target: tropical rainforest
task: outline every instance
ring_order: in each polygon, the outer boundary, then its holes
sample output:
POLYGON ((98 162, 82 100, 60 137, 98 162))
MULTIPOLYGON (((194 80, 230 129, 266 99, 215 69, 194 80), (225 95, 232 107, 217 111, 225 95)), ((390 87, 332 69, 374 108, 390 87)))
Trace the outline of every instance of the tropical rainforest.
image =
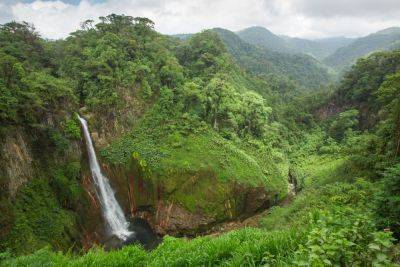
POLYGON ((86 20, 78 30, 61 40, 44 40, 30 23, 8 22, 0 27, 0 266, 336 266, 399 266, 400 257, 400 57, 398 29, 392 28, 357 40, 343 39, 311 41, 278 36, 260 27, 246 29, 237 33, 217 28, 190 35, 170 36, 156 32, 152 21, 146 18, 111 14, 97 21, 86 20), (80 121, 81 117, 86 119, 102 171, 107 176, 123 212, 135 231, 135 218, 141 218, 157 237, 156 243, 134 242, 115 247, 108 233, 93 176, 80 121))

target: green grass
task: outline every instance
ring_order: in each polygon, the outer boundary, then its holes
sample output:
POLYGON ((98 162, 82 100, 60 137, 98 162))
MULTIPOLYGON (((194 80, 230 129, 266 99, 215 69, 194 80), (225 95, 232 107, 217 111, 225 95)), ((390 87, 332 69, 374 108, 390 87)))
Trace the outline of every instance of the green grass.
POLYGON ((286 229, 293 227, 302 227, 308 219, 308 215, 314 211, 335 209, 338 207, 349 206, 356 207, 365 211, 368 210, 369 200, 373 198, 376 186, 374 184, 356 176, 358 170, 353 170, 351 164, 349 164, 349 157, 338 152, 321 154, 317 152, 323 141, 320 130, 305 136, 304 141, 295 152, 297 156, 295 162, 292 166, 292 174, 297 178, 298 186, 302 189, 291 204, 284 206, 276 206, 271 209, 268 215, 263 220, 264 227, 269 230, 286 229))
POLYGON ((160 266, 304 266, 366 266, 376 266, 389 266, 393 259, 390 251, 392 244, 389 233, 375 232, 369 216, 352 209, 345 208, 338 211, 315 212, 301 228, 294 228, 283 230, 267 231, 263 229, 246 228, 224 234, 218 237, 209 236, 192 239, 175 238, 166 236, 161 244, 151 252, 147 252, 136 246, 127 246, 121 249, 108 252, 98 249, 93 249, 86 254, 80 255, 65 254, 53 252, 49 249, 43 249, 27 256, 12 258, 6 254, 0 254, 0 266, 160 266))
POLYGON ((297 231, 281 231, 269 233, 258 229, 249 228, 231 232, 219 237, 202 237, 191 240, 181 239, 170 237, 165 237, 163 243, 157 248, 150 252, 146 252, 140 248, 135 246, 129 246, 117 251, 106 252, 94 249, 82 256, 78 256, 64 255, 60 253, 54 253, 47 249, 40 250, 33 254, 3 261, 0 266, 214 266, 218 265, 233 266, 254 266, 263 264, 272 263, 276 266, 284 266, 288 264, 292 258, 299 245, 305 239, 305 233, 297 231))
MULTIPOLYGON (((265 185, 266 179, 261 167, 254 158, 236 147, 232 144, 213 133, 209 132, 201 135, 190 135, 181 139, 181 144, 179 147, 168 146, 168 142, 164 148, 168 156, 163 158, 160 163, 162 169, 167 171, 174 171, 178 170, 184 172, 194 173, 203 170, 209 170, 216 173, 216 178, 221 181, 236 181, 255 186, 265 185)), ((163 172, 157 172, 157 175, 163 176, 163 172)))
POLYGON ((327 184, 334 182, 338 180, 343 180, 347 175, 345 171, 346 165, 348 158, 344 156, 336 155, 311 155, 304 160, 298 167, 298 172, 299 170, 304 178, 304 185, 306 188, 311 186, 315 186, 327 184))
POLYGON ((285 229, 303 227, 309 218, 309 214, 316 211, 325 210, 330 210, 339 209, 343 207, 353 207, 366 213, 369 208, 370 202, 376 190, 376 186, 372 183, 363 180, 359 180, 354 183, 338 182, 318 187, 306 189, 297 196, 290 205, 282 206, 277 206, 273 207, 265 218, 263 218, 262 223, 263 227, 268 230, 285 229))
POLYGON ((161 183, 169 201, 179 204, 191 212, 201 212, 216 218, 225 219, 236 212, 243 203, 246 190, 253 187, 260 187, 265 189, 270 199, 282 198, 286 193, 287 183, 285 174, 283 170, 285 166, 281 166, 272 162, 268 166, 245 150, 236 146, 232 141, 227 141, 212 131, 207 129, 197 134, 183 134, 178 131, 168 132, 162 136, 153 136, 145 134, 142 127, 142 131, 136 131, 116 142, 104 150, 102 154, 106 161, 116 164, 129 165, 129 161, 136 160, 146 169, 150 180, 156 183, 161 183), (227 211, 226 204, 231 199, 231 211, 227 211), (133 160, 132 154, 136 154, 133 160), (238 193, 242 195, 235 196, 238 193))
POLYGON ((183 135, 178 132, 166 133, 164 137, 151 138, 144 141, 145 137, 138 134, 129 135, 122 139, 117 141, 110 147, 104 150, 102 154, 109 161, 114 163, 125 162, 129 162, 132 154, 136 152, 146 161, 152 173, 161 179, 167 179, 174 173, 186 173, 211 172, 220 181, 236 181, 245 184, 256 186, 265 186, 277 188, 282 184, 282 176, 278 177, 274 177, 266 175, 263 168, 260 164, 257 159, 236 146, 231 142, 224 139, 217 134, 207 130, 200 134, 195 134, 183 135))

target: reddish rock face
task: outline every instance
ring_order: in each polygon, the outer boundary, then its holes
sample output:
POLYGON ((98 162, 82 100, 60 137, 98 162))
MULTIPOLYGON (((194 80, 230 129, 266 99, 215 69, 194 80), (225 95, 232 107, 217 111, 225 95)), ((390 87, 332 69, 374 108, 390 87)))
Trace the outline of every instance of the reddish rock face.
POLYGON ((189 179, 184 183, 175 183, 172 189, 170 184, 167 189, 163 181, 152 177, 142 178, 146 175, 136 165, 128 166, 110 166, 104 165, 103 169, 109 178, 118 200, 128 217, 132 218, 145 218, 158 235, 187 236, 193 236, 200 235, 206 232, 217 223, 245 218, 251 216, 270 205, 271 201, 271 196, 266 192, 265 188, 239 184, 235 182, 224 182, 218 181, 211 177, 212 173, 205 172, 189 179), (208 188, 206 194, 199 200, 206 204, 218 205, 220 207, 218 211, 208 214, 199 207, 191 210, 185 207, 185 203, 180 202, 175 199, 177 195, 188 194, 198 194, 196 187, 200 186, 204 182, 214 185, 215 187, 208 188), (215 197, 220 193, 215 191, 218 186, 224 189, 222 196, 217 199, 215 197))
POLYGON ((29 179, 33 177, 33 158, 31 154, 29 146, 20 132, 18 132, 14 135, 6 136, 4 143, 1 147, 0 153, 1 152, 4 159, 5 163, 4 163, 5 175, 8 179, 8 191, 11 197, 14 198, 20 186, 26 183, 29 179))
POLYGON ((163 235, 167 234, 175 236, 182 236, 186 235, 190 236, 194 236, 199 233, 200 233, 212 225, 216 221, 215 218, 201 214, 197 214, 191 213, 178 204, 170 203, 166 203, 161 200, 158 204, 157 209, 155 216, 155 231, 159 234, 163 235))
POLYGON ((84 250, 88 250, 95 245, 101 244, 105 236, 105 227, 101 211, 100 203, 96 194, 95 188, 90 174, 88 170, 83 173, 81 184, 85 192, 86 201, 86 205, 80 205, 77 212, 80 214, 80 222, 81 240, 82 246, 84 250))

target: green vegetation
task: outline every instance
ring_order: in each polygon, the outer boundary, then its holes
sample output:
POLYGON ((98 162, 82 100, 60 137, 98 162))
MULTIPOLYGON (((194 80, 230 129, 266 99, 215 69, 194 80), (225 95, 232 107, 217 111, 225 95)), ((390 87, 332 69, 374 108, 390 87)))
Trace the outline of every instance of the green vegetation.
POLYGON ((399 48, 400 32, 400 28, 393 27, 368 35, 368 36, 356 39, 356 40, 348 45, 338 49, 333 53, 322 61, 329 66, 334 68, 339 71, 345 70, 353 64, 357 59, 361 57, 366 56, 372 52, 379 51, 398 49, 399 48))
POLYGON ((316 89, 325 84, 329 83, 330 79, 326 69, 316 60, 308 55, 279 52, 273 50, 269 50, 262 46, 256 46, 257 42, 253 43, 253 42, 248 43, 240 38, 239 36, 227 30, 221 29, 214 29, 224 42, 229 52, 239 65, 252 74, 262 76, 270 76, 273 74, 284 80, 289 78, 289 79, 303 87, 305 90, 316 89))
POLYGON ((10 236, 5 245, 8 248, 12 248, 16 251, 23 252, 32 252, 37 249, 46 245, 51 245, 56 249, 62 249, 69 248, 71 240, 76 236, 76 227, 73 214, 67 211, 61 209, 58 205, 57 197, 44 180, 37 179, 22 190, 14 207, 15 213, 14 225, 11 231, 10 236), (71 236, 64 236, 65 227, 71 236))
POLYGON ((110 266, 142 266, 176 266, 187 265, 191 266, 208 265, 231 265, 235 266, 269 264, 277 266, 331 265, 335 264, 354 265, 387 265, 393 257, 389 252, 393 241, 389 233, 381 232, 375 232, 375 226, 368 210, 371 198, 376 190, 371 183, 360 180, 354 184, 340 183, 306 191, 299 196, 289 207, 275 207, 265 219, 261 229, 253 229, 249 228, 231 232, 218 237, 202 237, 191 240, 178 239, 169 237, 164 238, 163 244, 151 252, 146 252, 137 247, 131 246, 121 250, 107 253, 100 250, 93 250, 82 257, 66 256, 46 250, 39 251, 34 254, 15 259, 5 260, 3 264, 30 265, 37 263, 44 264, 50 263, 56 266, 110 266))
MULTIPOLYGON (((81 135, 75 114, 81 106, 80 113, 88 119, 91 130, 105 141, 100 150, 104 163, 126 169, 137 160, 145 171, 146 180, 154 182, 166 192, 158 199, 178 204, 189 212, 211 216, 218 222, 237 216, 246 208, 248 192, 259 187, 265 194, 263 201, 273 203, 285 197, 287 190, 287 161, 276 145, 270 143, 271 109, 265 99, 253 90, 262 91, 262 83, 243 73, 230 57, 218 35, 212 31, 205 31, 195 35, 186 42, 180 43, 153 30, 153 24, 149 19, 112 15, 100 18, 99 24, 87 21, 67 39, 55 42, 42 40, 28 24, 9 23, 2 26, 0 34, 7 41, 2 49, 5 58, 13 58, 5 62, 2 79, 5 105, 2 111, 2 138, 15 143, 10 134, 14 128, 28 136, 22 136, 27 156, 34 158, 35 169, 26 174, 27 180, 9 175, 8 165, 15 169, 19 167, 10 157, 4 157, 2 167, 4 214, 10 214, 4 221, 6 231, 1 238, 5 244, 20 234, 19 240, 34 240, 26 248, 22 246, 4 245, 14 254, 26 253, 48 244, 54 248, 66 251, 70 247, 78 248, 83 237, 80 232, 93 232, 91 215, 85 214, 90 196, 84 192, 82 178, 88 171, 82 157, 76 149, 81 135), (36 188, 36 194, 45 204, 50 193, 54 194, 53 208, 58 213, 71 215, 67 219, 53 220, 51 212, 38 213, 49 222, 55 227, 48 227, 49 235, 34 232, 29 236, 18 227, 19 210, 11 208, 12 204, 24 198, 22 193, 25 187, 29 188, 40 178, 44 185, 36 188), (62 246, 53 245, 51 237, 61 235, 62 246), (8 189, 15 179, 21 179, 14 188, 19 194, 15 195, 8 189), (34 100, 33 106, 26 107, 25 92, 34 100), (20 42, 21 50, 15 50, 10 43, 20 42), (36 58, 28 56, 30 50, 38 49, 36 58), (208 190, 212 183, 216 191, 208 190), (19 65, 22 69, 13 76, 19 65), (27 78, 18 76, 21 71, 27 78), (225 205, 229 205, 231 210, 226 210, 225 205)), ((118 177, 116 183, 126 186, 126 177, 118 177)), ((36 226, 29 224, 24 228, 30 231, 36 226)), ((19 149, 22 144, 10 144, 19 149)))
POLYGON ((245 41, 251 44, 267 48, 269 50, 278 52, 295 54, 293 53, 310 55, 316 59, 321 60, 328 56, 337 50, 337 49, 347 45, 352 42, 352 39, 343 37, 325 38, 324 39, 310 40, 298 38, 293 38, 286 36, 279 36, 260 26, 255 26, 237 32, 237 35, 245 41))
POLYGON ((267 29, 259 26, 253 26, 255 27, 250 27, 237 32, 237 34, 240 38, 249 43, 252 44, 265 47, 273 51, 282 52, 290 52, 291 50, 289 46, 284 39, 278 36, 271 32, 267 29))
MULTIPOLYGON (((182 40, 162 35, 154 31, 154 23, 148 19, 111 14, 95 24, 90 20, 64 40, 48 41, 40 38, 31 26, 13 22, 0 26, 0 137, 2 141, 0 163, 0 266, 258 266, 396 266, 399 262, 398 241, 400 237, 400 167, 399 163, 400 137, 400 51, 379 52, 357 62, 336 87, 330 85, 326 71, 309 57, 268 51, 246 43, 230 32, 219 29, 207 30, 182 40), (178 205, 187 214, 211 219, 206 229, 217 223, 252 215, 268 206, 268 214, 262 218, 260 229, 246 228, 215 236, 204 236, 190 239, 165 236, 162 243, 151 252, 134 245, 107 252, 98 247, 83 252, 100 219, 94 214, 96 206, 87 191, 89 175, 78 122, 76 112, 87 118, 96 148, 106 171, 116 176, 112 182, 131 194, 131 178, 145 180, 137 191, 145 191, 164 204, 178 205), (290 186, 294 187, 295 196, 288 195, 290 186), (134 166, 139 168, 138 173, 129 173, 134 166)), ((150 201, 146 211, 156 214, 160 208, 150 201)), ((186 229, 181 234, 197 235, 201 229, 186 229)))

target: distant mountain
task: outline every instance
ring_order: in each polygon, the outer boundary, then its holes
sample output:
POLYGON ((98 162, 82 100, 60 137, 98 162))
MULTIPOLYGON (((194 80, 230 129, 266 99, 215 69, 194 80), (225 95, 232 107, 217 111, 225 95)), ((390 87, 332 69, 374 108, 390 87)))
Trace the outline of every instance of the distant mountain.
POLYGON ((349 44, 353 39, 343 37, 327 38, 326 39, 310 40, 299 38, 294 38, 286 36, 279 36, 264 28, 259 26, 247 28, 236 33, 242 38, 242 39, 251 44, 264 47, 273 51, 289 53, 297 53, 307 54, 319 60, 321 60, 329 55, 339 48, 349 44))
POLYGON ((249 43, 240 38, 237 34, 228 30, 217 28, 214 31, 218 34, 225 44, 228 51, 237 62, 237 63, 250 72, 257 75, 267 75, 269 74, 284 75, 297 82, 301 85, 308 88, 315 88, 320 86, 329 82, 330 78, 325 68, 316 60, 308 55, 274 51, 263 46, 257 46, 249 43))
MULTIPOLYGON (((303 63, 311 64, 309 71, 313 72, 315 66, 322 67, 315 61, 311 61, 306 55, 310 56, 318 60, 324 64, 340 73, 354 63, 358 58, 366 56, 375 51, 390 50, 400 49, 400 27, 394 27, 382 30, 364 37, 355 39, 343 37, 336 37, 310 40, 277 35, 265 28, 258 26, 253 26, 234 33, 230 31, 221 29, 215 29, 224 40, 228 47, 228 49, 241 64, 247 69, 257 74, 261 69, 268 73, 273 72, 281 72, 304 85, 310 85, 308 74, 304 69, 298 70, 304 68, 303 63), (294 67, 289 65, 295 63, 294 67)), ((190 37, 192 34, 180 34, 174 36, 184 40, 190 37)))
POLYGON ((186 40, 190 38, 190 37, 194 35, 190 33, 186 34, 175 34, 171 36, 178 38, 182 40, 186 40))
POLYGON ((338 37, 332 37, 328 38, 324 38, 312 40, 315 42, 323 46, 325 49, 329 51, 329 55, 330 54, 334 52, 338 49, 342 47, 346 46, 353 42, 355 39, 356 38, 338 37))
POLYGON ((287 44, 285 40, 263 27, 258 26, 254 26, 237 32, 236 33, 240 38, 249 43, 254 45, 261 46, 273 51, 282 52, 293 52, 287 44))
POLYGON ((339 48, 345 46, 354 41, 354 39, 343 37, 323 38, 325 39, 310 40, 298 38, 285 37, 286 41, 291 49, 297 53, 302 53, 310 55, 317 59, 321 60, 332 54, 334 52, 339 48))
POLYGON ((400 48, 400 27, 393 27, 368 35, 368 36, 356 39, 355 41, 339 49, 331 55, 323 60, 325 64, 339 71, 340 71, 353 64, 358 58, 366 56, 371 53, 376 51, 391 50, 400 48))

